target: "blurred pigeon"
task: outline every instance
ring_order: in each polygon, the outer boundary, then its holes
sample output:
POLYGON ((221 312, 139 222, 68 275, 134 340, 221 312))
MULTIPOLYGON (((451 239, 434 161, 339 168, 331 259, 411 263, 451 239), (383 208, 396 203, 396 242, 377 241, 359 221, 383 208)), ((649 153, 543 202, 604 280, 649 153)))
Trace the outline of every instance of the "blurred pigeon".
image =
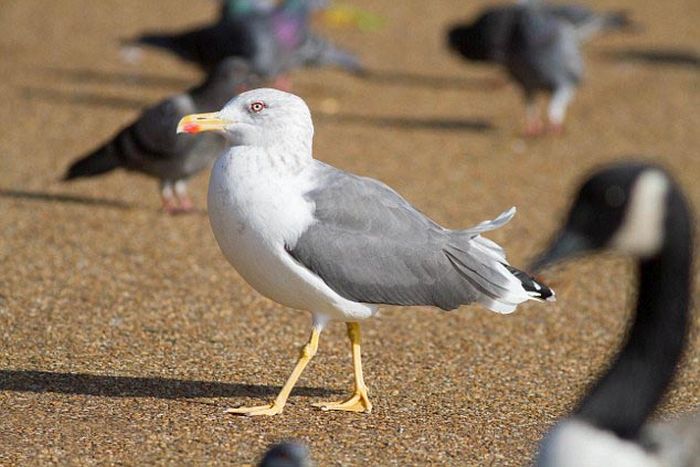
POLYGON ((66 172, 64 180, 95 176, 120 168, 144 173, 160 180, 163 208, 168 214, 193 210, 193 204, 187 193, 186 186, 187 179, 205 168, 218 157, 225 147, 225 140, 221 135, 210 133, 195 136, 175 134, 178 122, 186 114, 218 109, 236 95, 258 84, 259 78, 251 70, 247 62, 237 58, 230 58, 221 62, 204 82, 184 93, 170 97, 147 109, 131 124, 120 131, 111 140, 73 163, 66 172))
POLYGON ((276 76, 293 67, 306 66, 333 65, 355 73, 361 68, 356 57, 310 32, 310 16, 313 11, 327 7, 324 0, 284 0, 278 5, 269 0, 229 0, 222 3, 218 21, 193 30, 172 34, 145 34, 128 43, 151 46, 169 50, 184 60, 195 63, 206 70, 210 69, 225 57, 237 56, 249 59, 255 68, 269 77, 276 76))
POLYGON ((586 8, 575 5, 548 5, 535 2, 526 2, 518 4, 492 8, 485 11, 471 24, 453 26, 448 33, 448 46, 467 60, 496 63, 505 66, 510 75, 522 88, 526 102, 526 135, 538 134, 544 130, 535 101, 536 93, 547 92, 552 94, 548 109, 548 118, 550 129, 556 132, 561 131, 567 107, 581 79, 583 71, 583 61, 580 51, 580 44, 599 31, 627 26, 631 23, 623 13, 614 13, 599 15, 586 8))
POLYGON ((302 444, 295 442, 287 441, 272 446, 265 454, 259 464, 259 467, 310 467, 313 465, 310 458, 309 450, 302 444))

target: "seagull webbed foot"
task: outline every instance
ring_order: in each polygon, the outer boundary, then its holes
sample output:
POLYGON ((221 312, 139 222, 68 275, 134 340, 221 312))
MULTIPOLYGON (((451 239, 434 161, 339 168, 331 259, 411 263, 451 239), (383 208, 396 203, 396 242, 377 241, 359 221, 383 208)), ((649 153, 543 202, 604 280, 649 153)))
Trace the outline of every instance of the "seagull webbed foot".
POLYGON ((277 405, 273 403, 268 404, 260 406, 232 408, 226 409, 224 413, 231 414, 241 415, 246 416, 259 416, 263 415, 268 416, 276 415, 282 413, 283 409, 283 405, 277 405))
POLYGON ((334 410, 341 411, 358 412, 371 413, 372 409, 372 404, 369 399, 367 388, 362 388, 360 389, 356 389, 353 395, 348 399, 342 402, 335 402, 315 403, 311 405, 319 408, 324 411, 329 411, 334 410))

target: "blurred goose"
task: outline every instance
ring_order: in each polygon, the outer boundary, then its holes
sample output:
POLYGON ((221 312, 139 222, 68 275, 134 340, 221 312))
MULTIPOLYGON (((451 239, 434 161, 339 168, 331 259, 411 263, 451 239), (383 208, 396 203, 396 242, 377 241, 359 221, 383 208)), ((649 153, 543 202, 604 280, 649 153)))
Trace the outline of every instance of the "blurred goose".
POLYGON ((606 371, 593 385, 570 417, 558 423, 542 441, 537 465, 542 467, 625 466, 683 466, 700 465, 700 420, 691 418, 673 426, 645 425, 672 380, 685 345, 689 321, 693 223, 689 207, 681 190, 667 172, 656 166, 639 163, 625 163, 597 171, 584 183, 570 211, 566 224, 548 249, 532 266, 537 269, 567 258, 598 250, 613 250, 637 259, 639 281, 636 313, 623 346, 606 371))

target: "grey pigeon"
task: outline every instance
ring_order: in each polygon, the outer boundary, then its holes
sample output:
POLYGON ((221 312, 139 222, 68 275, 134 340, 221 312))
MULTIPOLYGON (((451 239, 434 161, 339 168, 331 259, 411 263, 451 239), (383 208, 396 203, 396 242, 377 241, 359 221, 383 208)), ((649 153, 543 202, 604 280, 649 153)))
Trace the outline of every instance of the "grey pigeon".
POLYGON ((548 110, 549 128, 556 132, 561 132, 567 108, 580 82, 583 72, 583 61, 579 46, 598 31, 625 27, 631 23, 623 13, 614 13, 599 15, 586 8, 575 5, 548 5, 535 2, 497 7, 486 10, 471 24, 453 26, 448 33, 449 47, 470 61, 497 63, 505 67, 509 74, 521 87, 526 101, 526 135, 540 134, 544 130, 535 101, 536 95, 542 92, 551 94, 548 110))
POLYGON ((73 163, 66 172, 64 180, 95 176, 120 168, 132 171, 137 171, 156 178, 160 181, 163 209, 170 213, 189 211, 194 207, 186 189, 186 182, 188 178, 209 166, 225 148, 225 139, 220 135, 210 133, 196 136, 175 134, 178 122, 184 115, 218 109, 236 95, 256 85, 259 79, 244 60, 231 58, 224 61, 199 85, 184 93, 172 96, 147 109, 132 123, 121 130, 109 141, 73 163))
POLYGON ((156 47, 170 51, 182 59, 196 64, 207 71, 228 56, 238 56, 248 59, 256 69, 270 77, 276 76, 292 68, 305 66, 334 65, 352 72, 361 71, 360 62, 355 56, 341 49, 310 31, 310 16, 313 11, 325 7, 325 3, 318 0, 285 0, 275 7, 269 0, 230 0, 223 2, 217 22, 179 33, 147 33, 128 43, 156 47))
POLYGON ((287 441, 273 445, 264 455, 259 464, 259 467, 310 467, 313 465, 311 461, 309 450, 306 446, 300 443, 292 441, 287 441))

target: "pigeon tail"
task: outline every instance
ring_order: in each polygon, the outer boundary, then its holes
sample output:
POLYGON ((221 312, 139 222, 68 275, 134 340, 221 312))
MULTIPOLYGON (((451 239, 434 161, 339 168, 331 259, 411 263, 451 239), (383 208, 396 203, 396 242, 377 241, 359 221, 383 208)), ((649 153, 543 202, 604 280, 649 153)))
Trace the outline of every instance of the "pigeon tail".
POLYGON ((103 146, 86 156, 73 163, 68 169, 63 178, 64 181, 67 181, 83 177, 89 177, 102 174, 113 170, 121 166, 120 160, 113 153, 110 143, 103 146))

